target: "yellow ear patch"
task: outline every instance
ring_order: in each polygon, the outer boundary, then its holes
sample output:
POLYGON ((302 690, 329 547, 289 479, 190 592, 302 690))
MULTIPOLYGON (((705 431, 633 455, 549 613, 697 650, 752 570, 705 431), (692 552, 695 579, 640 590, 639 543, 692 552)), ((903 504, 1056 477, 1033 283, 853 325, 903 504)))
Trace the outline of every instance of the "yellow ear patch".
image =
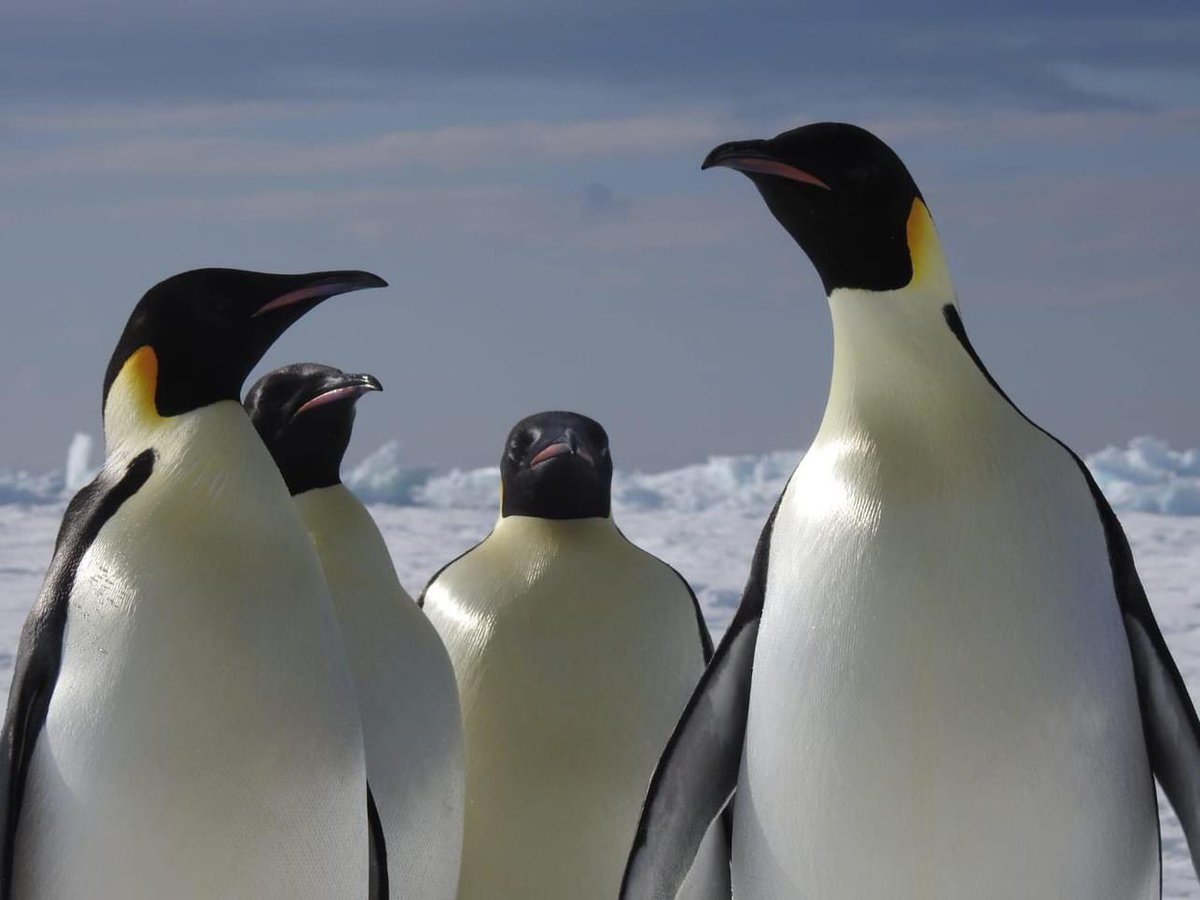
POLYGON ((155 401, 158 371, 158 362, 154 349, 148 345, 143 345, 133 352, 124 363, 114 383, 114 390, 120 391, 121 398, 140 419, 152 420, 160 418, 155 401))
POLYGON ((910 285, 914 286, 935 281, 949 283, 949 275, 932 218, 926 206, 921 199, 917 197, 913 202, 906 225, 906 234, 912 268, 912 277, 910 285))
POLYGON ((912 282, 919 282, 928 266, 930 250, 937 250, 937 237, 930 213, 921 199, 917 198, 913 202, 907 222, 907 240, 913 272, 912 282))

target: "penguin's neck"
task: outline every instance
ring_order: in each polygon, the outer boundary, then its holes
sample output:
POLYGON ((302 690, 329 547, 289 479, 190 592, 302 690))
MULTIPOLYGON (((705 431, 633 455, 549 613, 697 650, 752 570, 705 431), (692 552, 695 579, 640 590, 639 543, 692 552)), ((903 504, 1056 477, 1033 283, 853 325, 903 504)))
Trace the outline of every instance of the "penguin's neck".
POLYGON ((300 513, 327 574, 340 614, 344 603, 396 603, 397 594, 409 599, 400 584, 386 543, 371 514, 358 498, 344 484, 340 483, 308 490, 293 496, 294 504, 300 513), (360 590, 343 595, 342 586, 356 586, 360 590))
POLYGON ((990 383, 948 322, 958 317, 956 294, 931 220, 922 202, 916 201, 907 227, 913 262, 913 279, 901 289, 883 292, 837 288, 829 296, 834 332, 834 360, 828 404, 818 437, 843 440, 852 435, 875 443, 893 438, 936 441, 947 429, 984 428, 1008 415, 1012 409, 990 383))
POLYGON ((591 542, 608 538, 621 539, 612 517, 592 517, 573 519, 551 519, 520 515, 500 516, 491 534, 503 540, 511 539, 557 550, 568 548, 581 542, 591 542))
POLYGON ((104 416, 107 467, 122 468, 130 458, 148 449, 155 450, 155 475, 170 473, 178 489, 193 488, 205 495, 228 490, 257 492, 264 489, 286 500, 287 494, 282 477, 241 405, 234 400, 222 400, 177 415, 163 416, 158 413, 154 400, 158 374, 157 360, 151 347, 143 347, 132 353, 120 370, 105 399, 104 416))

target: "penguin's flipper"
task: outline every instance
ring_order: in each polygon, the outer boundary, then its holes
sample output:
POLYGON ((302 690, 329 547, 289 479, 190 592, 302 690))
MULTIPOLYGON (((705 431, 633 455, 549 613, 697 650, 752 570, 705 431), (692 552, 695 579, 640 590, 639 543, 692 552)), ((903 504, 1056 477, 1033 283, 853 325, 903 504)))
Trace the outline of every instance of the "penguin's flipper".
POLYGON ((997 384, 980 359, 967 336, 957 309, 949 304, 942 310, 947 324, 990 384, 1028 423, 1059 445, 1075 462, 1088 486, 1104 529, 1115 592, 1120 607, 1131 652, 1140 709, 1151 767, 1181 822, 1190 850, 1194 868, 1200 875, 1200 724, 1185 684, 1163 638, 1134 565, 1133 555, 1122 526, 1084 461, 1063 442, 1028 419, 997 384))
POLYGON ((673 900, 692 865, 706 831, 730 801, 736 789, 747 722, 753 658, 764 601, 771 534, 782 494, 761 534, 739 608, 694 691, 660 759, 651 780, 622 883, 620 900, 673 900))
POLYGON ((388 900, 390 894, 389 877, 385 837, 381 821, 373 794, 367 783, 367 807, 370 843, 369 848, 369 890, 368 897, 372 900, 388 900))
POLYGON ((425 604, 426 595, 429 589, 446 570, 476 549, 481 546, 490 534, 464 551, 446 563, 432 575, 416 599, 416 603, 419 608, 423 609, 425 604))
POLYGON ((26 620, 20 638, 5 720, 0 735, 0 900, 11 900, 16 836, 28 769, 36 741, 44 724, 59 671, 69 600, 81 559, 105 523, 148 480, 154 464, 154 450, 147 450, 133 458, 120 480, 104 472, 76 494, 67 507, 43 589, 26 620))
POLYGON ((1115 586, 1131 651, 1139 703, 1152 771, 1161 785, 1180 821, 1190 849, 1194 869, 1200 874, 1200 723, 1184 682, 1162 635, 1135 567, 1131 549, 1125 534, 1110 506, 1089 474, 1088 478, 1104 527, 1115 586))

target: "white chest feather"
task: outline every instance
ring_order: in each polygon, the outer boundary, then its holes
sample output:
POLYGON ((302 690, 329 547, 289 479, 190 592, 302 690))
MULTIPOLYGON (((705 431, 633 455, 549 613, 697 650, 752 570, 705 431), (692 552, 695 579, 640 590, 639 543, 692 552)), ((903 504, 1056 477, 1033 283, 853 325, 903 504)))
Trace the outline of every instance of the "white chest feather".
POLYGON ((755 656, 747 740, 737 798, 734 857, 735 895, 742 899, 891 897, 897 900, 1046 897, 1080 900, 1148 900, 1159 895, 1156 812, 1127 645, 1114 592, 1102 528, 1084 478, 1065 451, 1026 422, 989 387, 957 345, 935 345, 912 356, 946 353, 929 364, 949 386, 921 380, 918 362, 880 359, 878 384, 864 387, 864 365, 838 375, 823 429, 793 478, 775 521, 764 614, 755 656))
POLYGON ((430 622, 399 583, 386 546, 366 508, 341 484, 306 492, 295 500, 310 533, 327 579, 353 671, 362 715, 368 777, 384 831, 392 897, 416 900, 451 900, 455 895, 461 858, 465 777, 462 724, 455 677, 446 649, 430 622))
MULTIPOLYGON (((608 520, 551 521, 520 517, 502 519, 485 542, 446 570, 426 592, 426 611, 446 641, 459 682, 467 737, 467 822, 460 898, 535 897, 614 898, 652 770, 704 664, 691 596, 675 572, 627 542, 608 520)), ((710 842, 683 897, 711 897, 705 887, 723 860, 710 842)))
POLYGON ((170 421, 156 438, 157 463, 149 480, 108 522, 82 560, 69 605, 62 665, 43 732, 35 749, 18 843, 20 897, 297 897, 364 896, 366 889, 366 824, 361 734, 349 670, 318 563, 280 477, 238 405, 224 402, 170 421))

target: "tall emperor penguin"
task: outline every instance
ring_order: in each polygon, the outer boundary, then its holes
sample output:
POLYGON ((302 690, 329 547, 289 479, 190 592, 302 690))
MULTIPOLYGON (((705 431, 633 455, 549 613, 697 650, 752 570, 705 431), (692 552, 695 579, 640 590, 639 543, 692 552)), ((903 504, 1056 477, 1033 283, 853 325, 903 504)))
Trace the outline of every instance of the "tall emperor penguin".
POLYGON ((1200 848, 1200 729, 1191 701, 1152 614, 1120 524, 1078 456, 1022 414, 987 372, 968 339, 930 213, 905 165, 880 139, 850 124, 813 124, 768 139, 722 144, 703 164, 744 172, 815 267, 825 288, 834 323, 834 368, 825 419, 762 532, 742 604, 659 761, 624 880, 622 898, 671 898, 705 827, 733 795, 733 882, 738 900, 889 898, 893 900, 1149 900, 1160 895, 1160 856, 1154 775, 1179 813, 1195 857, 1200 848))
POLYGON ((277 276, 222 268, 181 273, 153 287, 137 304, 111 358, 102 387, 107 456, 99 476, 68 505, 45 584, 22 633, 0 746, 0 898, 22 900, 129 900, 133 898, 362 898, 368 887, 368 836, 363 742, 353 684, 320 565, 281 476, 242 408, 238 394, 246 376, 276 338, 302 315, 330 296, 386 284, 374 275, 350 271, 277 276))
MULTIPOLYGON (((510 432, 501 462, 501 515, 489 537, 435 575, 423 594, 425 609, 447 643, 460 688, 466 734, 467 811, 460 899, 611 900, 616 896, 640 804, 657 758, 712 648, 692 591, 676 571, 626 540, 612 520, 610 498, 612 463, 606 431, 595 421, 572 412, 546 412, 522 419, 510 432)), ((680 896, 693 900, 729 900, 728 843, 722 822, 705 837, 680 896)))
POLYGON ((287 366, 268 373, 249 391, 244 405, 282 473, 316 549, 330 589, 356 685, 365 741, 371 829, 371 900, 454 900, 462 848, 464 785, 462 724, 455 675, 441 638, 400 583, 384 539, 367 509, 341 481, 340 466, 352 434, 357 400, 366 393, 383 389, 372 375, 347 373, 329 366, 307 363, 287 366))

